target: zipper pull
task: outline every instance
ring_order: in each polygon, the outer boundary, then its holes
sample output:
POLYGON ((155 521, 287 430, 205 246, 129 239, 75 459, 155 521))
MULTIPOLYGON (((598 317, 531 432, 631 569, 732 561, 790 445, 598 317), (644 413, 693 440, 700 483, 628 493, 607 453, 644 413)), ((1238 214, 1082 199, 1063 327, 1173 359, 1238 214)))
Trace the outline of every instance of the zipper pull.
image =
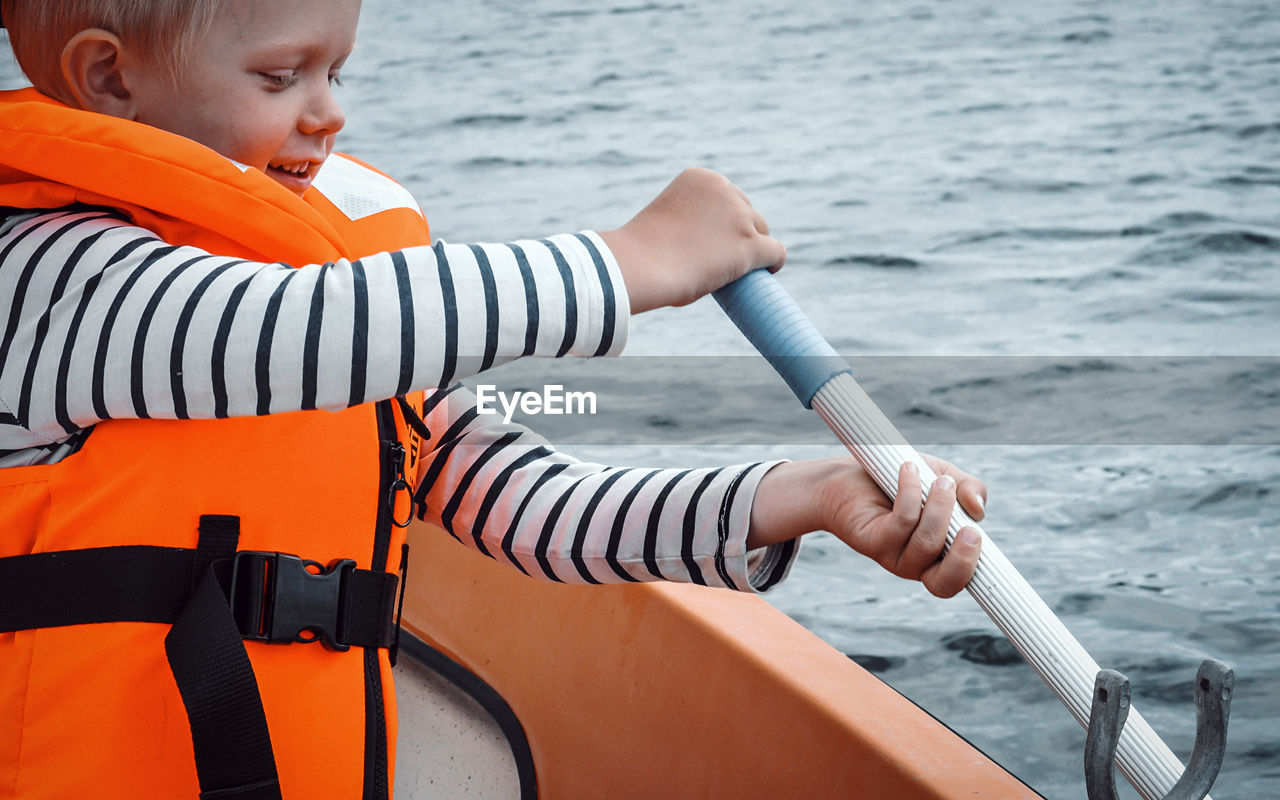
POLYGON ((389 445, 392 470, 397 482, 404 481, 404 468, 406 457, 406 451, 402 443, 397 440, 392 440, 389 445))
POLYGON ((414 509, 414 501, 410 485, 406 479, 404 469, 406 457, 406 452, 402 442, 395 440, 389 443, 389 456, 391 473, 394 477, 389 489, 387 501, 391 520, 396 527, 403 528, 408 527, 412 520, 414 509), (409 505, 408 514, 402 522, 395 517, 396 496, 402 490, 409 491, 409 505))

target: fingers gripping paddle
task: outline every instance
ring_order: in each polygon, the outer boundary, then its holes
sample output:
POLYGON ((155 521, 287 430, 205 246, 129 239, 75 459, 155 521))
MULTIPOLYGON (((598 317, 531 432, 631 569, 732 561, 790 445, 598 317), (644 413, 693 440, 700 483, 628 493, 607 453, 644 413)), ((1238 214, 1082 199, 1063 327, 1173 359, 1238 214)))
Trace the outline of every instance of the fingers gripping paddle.
MULTIPOLYGON (((897 474, 902 463, 915 462, 922 479, 922 503, 936 475, 855 381, 850 366, 838 356, 777 281, 766 270, 758 270, 713 293, 721 307, 788 384, 803 404, 816 411, 891 499, 897 495, 897 474)), ((1088 727, 1098 665, 980 527, 956 504, 951 517, 947 540, 949 544, 962 527, 973 527, 982 535, 981 556, 967 590, 1081 724, 1088 727)), ((1117 748, 1116 764, 1145 800, 1158 800, 1167 794, 1183 773, 1183 765, 1136 710, 1131 709, 1117 748)))

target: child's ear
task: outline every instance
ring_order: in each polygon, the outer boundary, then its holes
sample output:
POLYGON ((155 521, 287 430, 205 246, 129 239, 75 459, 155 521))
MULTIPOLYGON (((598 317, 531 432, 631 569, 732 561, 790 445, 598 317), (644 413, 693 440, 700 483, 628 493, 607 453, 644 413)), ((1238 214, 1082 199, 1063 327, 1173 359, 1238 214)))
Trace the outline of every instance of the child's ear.
POLYGON ((64 48, 61 57, 61 66, 64 79, 75 105, 80 108, 129 119, 136 117, 136 107, 122 68, 126 55, 124 45, 117 36, 107 31, 95 28, 82 31, 70 40, 64 48))

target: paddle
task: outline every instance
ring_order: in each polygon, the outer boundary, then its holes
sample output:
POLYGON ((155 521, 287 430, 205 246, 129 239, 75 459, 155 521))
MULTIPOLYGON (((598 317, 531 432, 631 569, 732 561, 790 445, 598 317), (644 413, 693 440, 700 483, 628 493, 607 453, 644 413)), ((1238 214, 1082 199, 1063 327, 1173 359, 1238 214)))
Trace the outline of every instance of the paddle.
MULTIPOLYGON (((713 293, 725 312, 789 385, 803 404, 815 410, 890 498, 897 495, 897 476, 901 464, 910 460, 918 466, 923 486, 922 503, 936 475, 855 381, 850 366, 836 354, 778 282, 766 270, 758 270, 713 293)), ((1080 723, 1087 728, 1099 666, 980 527, 956 505, 950 521, 948 544, 962 527, 972 527, 982 534, 982 552, 968 591, 1080 723)), ((1146 800, 1163 799, 1183 773, 1183 765, 1136 710, 1130 709, 1127 723, 1121 731, 1116 760, 1123 774, 1146 800)))

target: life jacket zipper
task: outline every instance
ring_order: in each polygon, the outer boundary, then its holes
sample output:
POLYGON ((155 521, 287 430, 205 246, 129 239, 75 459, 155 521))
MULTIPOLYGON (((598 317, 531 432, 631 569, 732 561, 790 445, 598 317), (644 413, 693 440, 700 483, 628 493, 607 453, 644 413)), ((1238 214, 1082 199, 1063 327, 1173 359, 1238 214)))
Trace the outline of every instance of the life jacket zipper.
MULTIPOLYGON (((404 477, 404 449, 399 440, 392 404, 389 400, 376 403, 375 408, 379 446, 380 474, 374 544, 370 568, 374 570, 386 570, 394 520, 393 489, 404 477)), ((390 797, 386 715, 378 653, 377 648, 365 648, 364 654, 366 703, 365 772, 363 800, 386 800, 390 797)))

